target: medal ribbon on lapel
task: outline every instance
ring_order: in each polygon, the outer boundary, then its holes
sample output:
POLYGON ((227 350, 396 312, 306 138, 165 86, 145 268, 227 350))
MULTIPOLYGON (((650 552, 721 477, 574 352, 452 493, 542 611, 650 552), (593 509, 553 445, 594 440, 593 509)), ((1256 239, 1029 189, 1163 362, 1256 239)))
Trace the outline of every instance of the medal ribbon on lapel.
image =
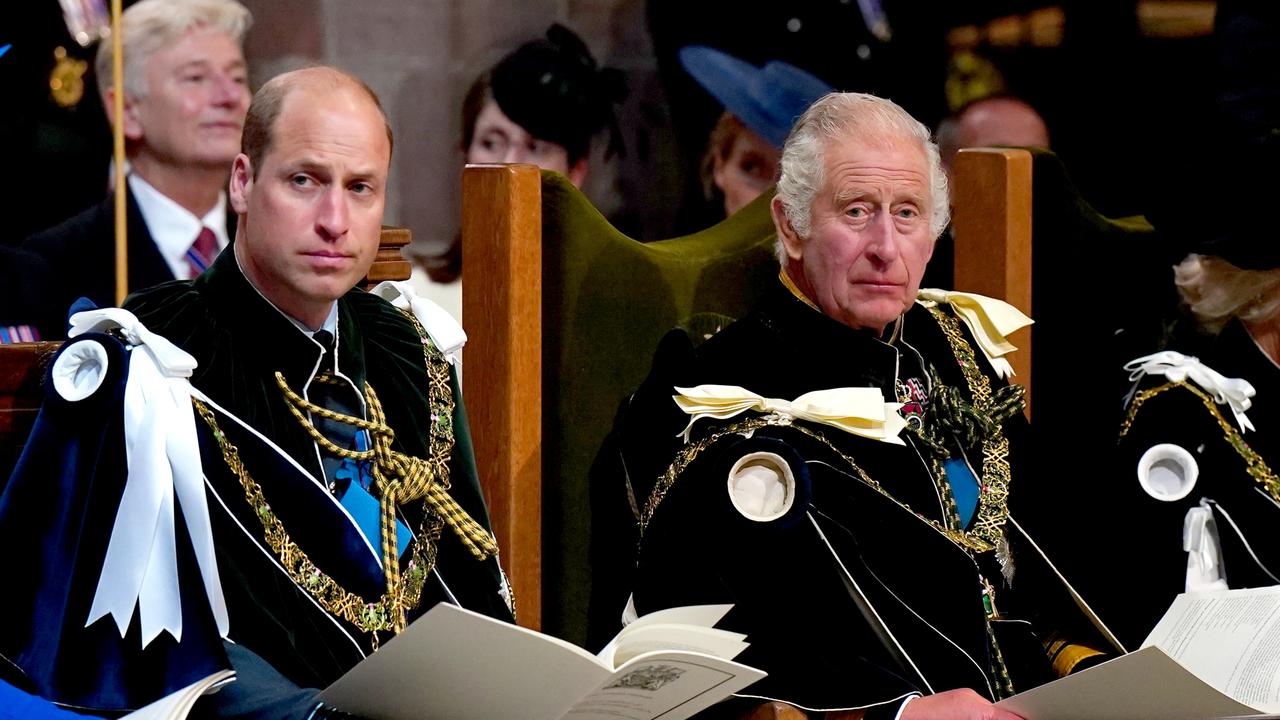
POLYGON ((948 304, 968 327, 994 370, 1004 380, 1014 375, 1012 367, 1004 356, 1018 349, 1007 340, 1008 335, 1035 322, 1011 304, 979 294, 923 288, 918 291, 918 299, 927 303, 948 304))
POLYGON ((846 387, 809 392, 793 400, 766 398, 739 386, 706 384, 691 388, 676 387, 677 394, 672 397, 679 407, 692 417, 680 435, 688 442, 693 425, 701 418, 727 419, 749 410, 828 425, 858 436, 899 445, 906 444, 898 436, 907 423, 898 413, 901 403, 885 403, 880 388, 862 388, 846 387))

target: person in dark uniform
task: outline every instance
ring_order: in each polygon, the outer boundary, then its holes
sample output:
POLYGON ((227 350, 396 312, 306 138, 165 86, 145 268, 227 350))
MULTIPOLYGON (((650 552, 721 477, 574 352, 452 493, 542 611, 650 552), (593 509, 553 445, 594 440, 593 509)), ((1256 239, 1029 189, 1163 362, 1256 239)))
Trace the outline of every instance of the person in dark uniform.
MULTIPOLYGON (((104 105, 111 109, 116 91, 125 93, 123 124, 129 165, 127 210, 129 289, 139 289, 174 279, 196 277, 228 243, 234 227, 225 192, 227 173, 238 149, 249 92, 242 44, 252 19, 247 9, 234 0, 143 0, 129 7, 121 18, 124 55, 124 89, 111 88, 112 43, 102 42, 96 60, 96 70, 104 105)), ((58 225, 29 237, 22 245, 45 260, 54 279, 46 283, 41 304, 48 314, 39 321, 41 333, 48 339, 65 337, 67 309, 82 295, 101 307, 115 305, 114 195, 58 225)))
POLYGON ((0 572, 19 579, 0 602, 10 621, 0 633, 0 653, 21 673, 10 682, 56 703, 99 712, 134 709, 223 668, 235 669, 238 680, 201 704, 206 717, 309 718, 318 706, 315 695, 437 603, 445 600, 506 621, 513 617, 476 475, 456 374, 434 341, 430 323, 354 286, 366 275, 378 248, 392 146, 392 133, 376 96, 360 80, 329 68, 312 68, 276 77, 258 92, 247 116, 242 153, 234 158, 229 199, 239 218, 235 242, 200 276, 132 294, 125 306, 76 314, 72 334, 50 368, 50 396, 0 502, 0 538, 31 550, 7 555, 0 572), (152 505, 136 498, 163 496, 174 502, 152 505))
POLYGON ((1213 75, 1217 98, 1207 126, 1196 129, 1205 140, 1197 151, 1177 159, 1178 169, 1155 188, 1160 199, 1146 214, 1168 249, 1164 286, 1176 289, 1176 299, 1140 323, 1135 319, 1125 330, 1143 341, 1129 352, 1125 368, 1111 368, 1112 378, 1129 381, 1106 411, 1121 407, 1102 470, 1080 490, 1110 532, 1086 535, 1086 559, 1077 566, 1090 572, 1079 579, 1097 600, 1098 610, 1124 643, 1137 646, 1146 638, 1179 593, 1268 586, 1280 583, 1280 545, 1273 531, 1280 519, 1280 300, 1280 244, 1265 210, 1280 193, 1274 170, 1280 163, 1280 84, 1263 67, 1280 62, 1280 6, 1257 0, 1219 2, 1215 25, 1217 55, 1213 75), (1224 207, 1212 209, 1188 201, 1184 188, 1207 180, 1223 186, 1224 207))
MULTIPOLYGON (((1007 385, 1007 333, 1031 321, 1000 300, 918 288, 933 245, 949 218, 945 175, 927 129, 892 102, 868 95, 834 93, 819 100, 800 118, 783 151, 781 180, 772 207, 782 267, 776 287, 755 311, 693 349, 679 330, 663 340, 651 375, 621 414, 611 439, 615 509, 631 507, 639 541, 624 619, 674 605, 723 602, 735 605, 721 626, 746 634, 752 646, 739 658, 770 673, 748 691, 748 699, 782 701, 832 717, 1013 717, 990 702, 1103 658, 1105 639, 1074 607, 1017 518, 1017 506, 1030 488, 1018 472, 1026 428, 1020 386, 1007 385)), ((617 564, 629 568, 632 560, 621 542, 617 564)))

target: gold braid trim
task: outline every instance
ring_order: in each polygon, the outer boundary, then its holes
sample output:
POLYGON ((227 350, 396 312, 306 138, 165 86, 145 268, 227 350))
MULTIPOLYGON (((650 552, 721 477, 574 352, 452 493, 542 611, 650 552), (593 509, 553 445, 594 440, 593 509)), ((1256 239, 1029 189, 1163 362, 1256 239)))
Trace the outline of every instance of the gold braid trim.
POLYGON ((1064 638, 1056 634, 1052 634, 1042 643, 1045 648, 1056 676, 1063 677, 1070 675, 1081 662, 1090 658, 1102 656, 1104 653, 1088 646, 1071 643, 1064 638))
MULTIPOLYGON (((979 505, 973 528, 966 533, 985 545, 987 550, 1002 546, 1005 542, 1003 530, 1008 516, 1008 498, 1011 473, 1008 457, 1009 443, 998 423, 991 436, 982 443, 983 458, 979 505)), ((993 395, 990 380, 980 370, 973 349, 963 335, 958 321, 935 305, 927 308, 939 324, 952 349, 972 396, 972 406, 979 412, 991 414, 993 395)))
POLYGON ((1129 431, 1139 410, 1144 403, 1160 394, 1179 387, 1190 392, 1200 399, 1206 409, 1217 422, 1226 440, 1235 451, 1245 462, 1247 472, 1273 500, 1280 502, 1280 478, 1266 463, 1261 456, 1248 445, 1241 434, 1221 413, 1213 397, 1199 388, 1183 380, 1169 383, 1137 393, 1121 425, 1120 435, 1122 439, 1129 431))
POLYGON ((641 536, 661 502, 684 470, 705 450, 726 436, 734 434, 748 434, 759 428, 769 426, 788 426, 822 443, 844 460, 859 479, 889 500, 929 525, 956 544, 972 552, 982 552, 991 548, 987 545, 963 532, 952 529, 940 522, 915 511, 892 495, 858 465, 856 461, 833 444, 823 433, 798 424, 793 424, 791 420, 774 414, 744 420, 725 427, 686 446, 656 484, 647 501, 639 522, 641 536))
POLYGON ((245 492, 246 499, 262 526, 265 540, 291 580, 304 589, 327 611, 372 635, 371 644, 376 650, 378 643, 377 631, 397 630, 395 619, 403 616, 404 610, 418 605, 425 580, 435 559, 434 536, 438 536, 440 527, 431 528, 425 519, 405 570, 403 581, 387 591, 375 602, 368 602, 358 595, 343 588, 315 565, 291 538, 268 504, 260 486, 252 477, 240 458, 237 449, 226 437, 217 423, 214 413, 201 401, 192 399, 196 410, 211 430, 229 469, 239 480, 245 492))
MULTIPOLYGON (((370 420, 342 414, 311 403, 291 389, 279 371, 274 375, 291 412, 309 436, 329 453, 355 460, 372 460, 372 472, 380 502, 381 516, 380 522, 383 563, 389 593, 395 593, 400 583, 396 518, 396 505, 420 499, 453 530, 457 537, 476 559, 483 560, 497 553, 497 545, 487 531, 474 520, 447 492, 447 474, 440 483, 427 461, 393 450, 394 430, 387 425, 383 409, 376 392, 367 382, 364 387, 370 420), (338 447, 317 430, 304 413, 308 413, 355 426, 370 433, 372 449, 359 451, 338 447)), ((395 620, 396 632, 402 631, 406 621, 402 606, 395 620)))

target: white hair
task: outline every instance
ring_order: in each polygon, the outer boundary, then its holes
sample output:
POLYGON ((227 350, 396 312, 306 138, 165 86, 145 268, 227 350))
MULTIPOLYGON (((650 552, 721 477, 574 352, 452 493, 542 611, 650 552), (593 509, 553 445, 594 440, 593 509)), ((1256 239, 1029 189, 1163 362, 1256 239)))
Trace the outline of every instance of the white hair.
MULTIPOLYGON (((941 164, 938 148, 931 139, 929 129, 892 101, 867 94, 833 92, 819 99, 800 117, 785 143, 780 164, 781 170, 776 193, 780 199, 788 221, 799 237, 807 239, 810 234, 813 204, 824 183, 824 153, 830 143, 850 141, 884 141, 903 139, 918 143, 925 156, 929 173, 931 206, 927 209, 932 237, 936 239, 948 225, 950 214, 947 178, 941 164)), ((780 239, 776 248, 780 262, 785 263, 786 255, 780 239)))
POLYGON ((1201 327, 1212 333, 1220 331, 1231 318, 1235 317, 1247 322, 1262 321, 1275 317, 1280 310, 1280 269, 1264 270, 1243 270, 1219 257, 1202 255, 1192 253, 1174 267, 1175 283, 1182 298, 1201 327))
MULTIPOLYGON (((252 17, 248 9, 234 0, 141 0, 125 10, 121 17, 121 43, 124 55, 123 80, 126 94, 135 98, 145 97, 148 90, 146 67, 154 53, 176 42, 191 29, 200 28, 227 35, 242 47, 245 35, 252 23, 252 17)), ((104 93, 112 84, 113 46, 110 38, 104 38, 100 43, 95 59, 95 70, 99 87, 104 93)))

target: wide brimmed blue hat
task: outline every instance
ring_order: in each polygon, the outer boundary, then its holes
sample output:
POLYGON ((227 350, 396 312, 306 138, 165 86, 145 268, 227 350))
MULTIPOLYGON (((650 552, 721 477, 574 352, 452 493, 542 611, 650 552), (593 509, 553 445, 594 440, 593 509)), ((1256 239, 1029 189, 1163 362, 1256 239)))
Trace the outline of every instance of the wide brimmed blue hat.
POLYGON ((758 67, 711 47, 694 45, 681 48, 679 58, 683 66, 698 83, 747 126, 776 147, 781 148, 796 119, 817 99, 833 90, 830 85, 806 71, 785 62, 775 60, 758 67))

